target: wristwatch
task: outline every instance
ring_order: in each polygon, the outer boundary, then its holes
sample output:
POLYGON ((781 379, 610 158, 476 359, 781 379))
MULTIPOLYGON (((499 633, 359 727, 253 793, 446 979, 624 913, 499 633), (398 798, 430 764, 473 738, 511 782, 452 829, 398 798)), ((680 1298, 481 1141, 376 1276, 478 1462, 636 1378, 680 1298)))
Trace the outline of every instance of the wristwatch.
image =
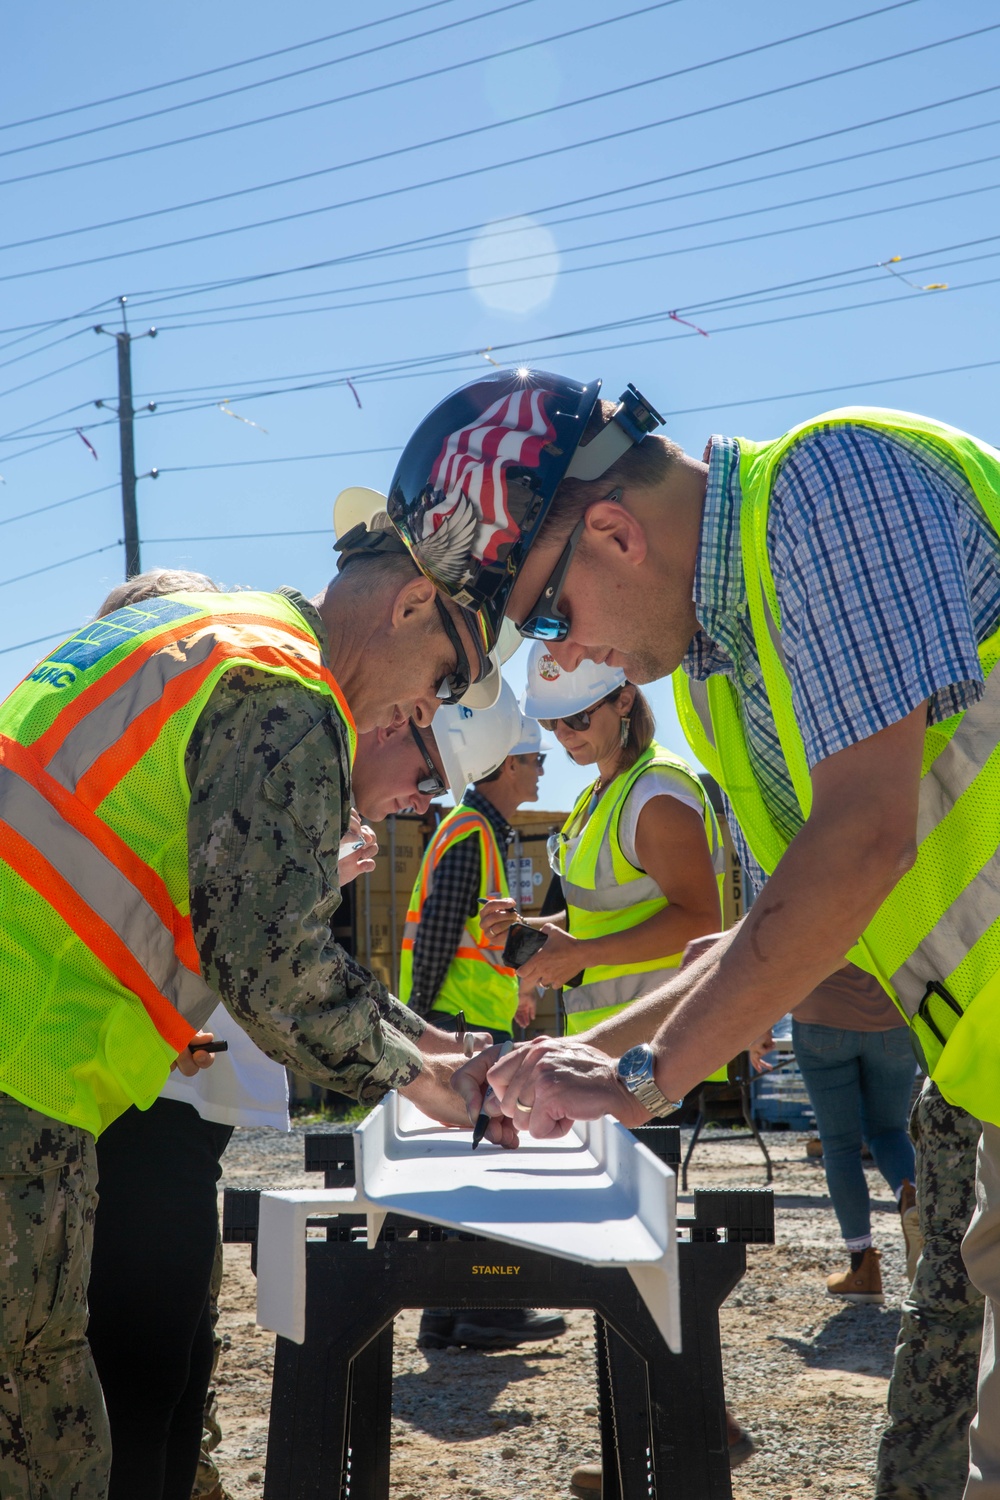
POLYGON ((681 1108, 684 1102, 683 1098, 676 1100, 669 1100, 656 1084, 654 1074, 654 1053, 649 1044, 640 1044, 627 1050, 620 1059, 617 1066, 617 1077, 654 1118, 672 1113, 681 1108))

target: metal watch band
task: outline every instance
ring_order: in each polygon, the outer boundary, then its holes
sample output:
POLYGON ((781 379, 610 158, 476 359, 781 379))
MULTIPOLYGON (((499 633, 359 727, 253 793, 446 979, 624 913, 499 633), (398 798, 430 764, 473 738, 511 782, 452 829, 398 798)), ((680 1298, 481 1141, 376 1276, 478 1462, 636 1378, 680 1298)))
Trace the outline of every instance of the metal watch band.
POLYGON ((643 1106, 654 1118, 672 1113, 680 1108, 683 1104, 683 1099, 675 1101, 668 1099, 655 1082, 651 1079, 640 1082, 630 1090, 643 1106))

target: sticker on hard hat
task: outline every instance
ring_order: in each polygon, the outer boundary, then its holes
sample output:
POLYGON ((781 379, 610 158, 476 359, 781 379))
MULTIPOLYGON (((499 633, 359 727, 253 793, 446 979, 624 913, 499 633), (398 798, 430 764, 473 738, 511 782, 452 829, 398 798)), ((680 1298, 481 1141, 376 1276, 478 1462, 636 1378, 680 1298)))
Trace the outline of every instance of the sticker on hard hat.
POLYGON ((557 680, 560 675, 560 670, 559 666, 551 655, 547 654, 543 654, 539 659, 538 664, 538 671, 540 676, 543 680, 551 682, 557 680))

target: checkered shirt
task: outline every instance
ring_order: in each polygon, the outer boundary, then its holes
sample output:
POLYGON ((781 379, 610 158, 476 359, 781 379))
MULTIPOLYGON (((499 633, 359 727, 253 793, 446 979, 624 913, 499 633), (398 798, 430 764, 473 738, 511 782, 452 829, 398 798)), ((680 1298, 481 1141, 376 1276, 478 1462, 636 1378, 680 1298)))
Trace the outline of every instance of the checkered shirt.
MULTIPOLYGON (((413 977, 409 1007, 425 1017, 432 1008, 460 943, 467 917, 477 915, 482 874, 479 839, 470 836, 453 845, 442 857, 435 868, 431 891, 422 907, 413 947, 413 977)), ((502 859, 513 837, 513 829, 486 797, 470 786, 459 805, 475 810, 486 818, 497 838, 502 859)))
MULTIPOLYGON (((931 724, 976 703, 984 685, 976 648, 1000 622, 1000 545, 959 465, 924 441, 849 424, 818 429, 792 447, 777 470, 769 508, 768 545, 781 615, 782 639, 797 718, 810 766, 906 717, 925 699, 931 724)), ((803 823, 770 710, 749 617, 739 535, 741 497, 738 440, 713 436, 693 599, 700 627, 683 660, 684 671, 699 680, 724 672, 736 686, 753 766, 771 815, 789 839, 803 823)), ((757 892, 766 879, 737 828, 733 830, 745 867, 757 892)))

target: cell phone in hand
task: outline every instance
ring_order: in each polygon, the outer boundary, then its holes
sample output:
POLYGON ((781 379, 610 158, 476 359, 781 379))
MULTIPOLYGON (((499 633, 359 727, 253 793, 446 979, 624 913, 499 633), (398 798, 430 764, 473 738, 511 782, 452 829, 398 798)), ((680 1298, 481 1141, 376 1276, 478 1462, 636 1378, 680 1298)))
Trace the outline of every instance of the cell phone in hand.
POLYGON ((509 927, 503 950, 502 957, 505 966, 516 969, 520 968, 544 946, 548 937, 539 930, 519 920, 509 927))

